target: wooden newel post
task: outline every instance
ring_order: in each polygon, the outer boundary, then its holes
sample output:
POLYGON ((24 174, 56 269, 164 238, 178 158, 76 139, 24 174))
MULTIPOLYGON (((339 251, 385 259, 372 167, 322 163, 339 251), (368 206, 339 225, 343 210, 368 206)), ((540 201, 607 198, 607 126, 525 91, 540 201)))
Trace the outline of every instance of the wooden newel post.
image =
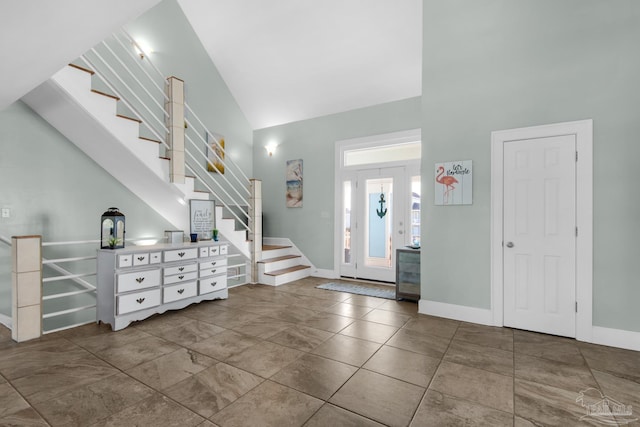
POLYGON ((18 342, 34 339, 42 336, 42 277, 41 236, 12 236, 12 339, 18 342))
POLYGON ((261 259, 262 255, 262 201, 261 180, 251 179, 250 182, 250 207, 249 224, 251 231, 249 235, 251 259, 251 274, 250 283, 258 283, 258 266, 257 262, 261 259))

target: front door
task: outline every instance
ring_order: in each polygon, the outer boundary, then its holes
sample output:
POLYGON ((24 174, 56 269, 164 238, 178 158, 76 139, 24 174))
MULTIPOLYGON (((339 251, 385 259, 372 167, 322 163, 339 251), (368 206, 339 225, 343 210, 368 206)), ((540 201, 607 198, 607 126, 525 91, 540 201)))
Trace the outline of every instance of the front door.
POLYGON ((576 337, 576 316, 575 312, 576 290, 576 141, 575 134, 504 142, 503 174, 504 178, 503 232, 504 322, 505 326, 571 337, 576 337))
POLYGON ((412 227, 409 210, 412 202, 410 181, 405 167, 385 167, 387 168, 366 169, 355 171, 353 175, 343 183, 343 240, 344 256, 340 271, 341 276, 393 283, 395 279, 395 250, 404 246, 410 238, 412 227))

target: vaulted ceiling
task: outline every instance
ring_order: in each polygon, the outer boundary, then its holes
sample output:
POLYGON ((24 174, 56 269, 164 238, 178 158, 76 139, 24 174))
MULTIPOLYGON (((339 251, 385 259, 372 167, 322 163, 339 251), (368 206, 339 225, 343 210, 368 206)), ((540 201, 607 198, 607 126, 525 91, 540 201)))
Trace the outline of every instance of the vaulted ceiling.
MULTIPOLYGON (((194 29, 251 125, 255 129, 311 118, 421 95, 422 35, 422 0, 177 0, 194 29)), ((0 110, 12 103, 122 25, 146 11, 161 0, 111 0, 107 2, 95 0, 4 0, 0 17, 0 74, 4 86, 0 89, 0 110)))
POLYGON ((345 111, 421 95, 422 35, 422 0, 221 0, 178 0, 186 16, 254 129, 345 111))

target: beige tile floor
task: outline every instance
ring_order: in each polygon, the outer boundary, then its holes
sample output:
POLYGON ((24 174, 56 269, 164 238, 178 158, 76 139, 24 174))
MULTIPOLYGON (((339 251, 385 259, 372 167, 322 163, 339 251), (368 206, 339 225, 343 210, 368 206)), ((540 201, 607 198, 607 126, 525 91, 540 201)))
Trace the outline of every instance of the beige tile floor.
POLYGON ((0 329, 0 426, 278 426, 474 426, 602 425, 603 420, 612 425, 640 425, 640 407, 640 353, 583 343, 573 340, 510 329, 488 327, 417 314, 417 304, 315 289, 324 279, 309 278, 276 288, 258 285, 233 288, 228 300, 207 302, 147 319, 115 333, 107 325, 91 325, 53 334, 28 343, 14 344, 7 329, 0 329), (589 418, 583 403, 595 403, 601 394, 633 408, 632 416, 589 418))

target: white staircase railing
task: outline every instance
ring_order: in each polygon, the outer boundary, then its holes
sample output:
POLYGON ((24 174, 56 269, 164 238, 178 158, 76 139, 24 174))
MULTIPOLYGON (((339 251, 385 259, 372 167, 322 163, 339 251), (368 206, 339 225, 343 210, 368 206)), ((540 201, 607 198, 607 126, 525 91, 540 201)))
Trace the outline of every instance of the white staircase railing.
MULTIPOLYGON (((166 81, 167 75, 161 72, 153 63, 149 57, 149 56, 123 28, 81 56, 82 65, 95 73, 97 90, 118 97, 124 105, 122 115, 133 116, 141 121, 141 134, 161 142, 164 150, 163 156, 170 151, 168 134, 172 131, 168 125, 170 119, 164 104, 170 101, 167 94, 166 81)), ((210 193, 218 205, 224 206, 226 215, 234 218, 237 224, 248 233, 251 233, 250 214, 250 180, 242 170, 225 151, 225 148, 214 132, 210 131, 185 99, 185 169, 195 177, 197 187, 210 193)))

